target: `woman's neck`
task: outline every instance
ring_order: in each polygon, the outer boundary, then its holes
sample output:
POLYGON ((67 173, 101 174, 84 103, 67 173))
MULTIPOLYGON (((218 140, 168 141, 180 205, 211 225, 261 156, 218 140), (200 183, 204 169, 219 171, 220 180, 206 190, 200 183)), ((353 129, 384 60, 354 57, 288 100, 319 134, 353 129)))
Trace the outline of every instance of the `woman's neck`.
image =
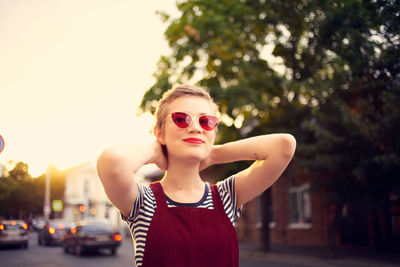
POLYGON ((164 189, 175 190, 180 190, 189 191, 193 190, 204 189, 204 183, 201 179, 199 172, 199 162, 195 161, 192 162, 179 159, 174 159, 170 158, 168 162, 168 169, 165 174, 163 180, 162 178, 161 183, 164 189))

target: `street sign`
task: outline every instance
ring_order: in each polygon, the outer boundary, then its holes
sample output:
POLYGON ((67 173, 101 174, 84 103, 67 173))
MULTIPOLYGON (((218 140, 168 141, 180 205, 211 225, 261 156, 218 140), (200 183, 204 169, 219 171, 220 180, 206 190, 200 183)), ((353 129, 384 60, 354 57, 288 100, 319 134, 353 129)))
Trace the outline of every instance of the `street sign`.
POLYGON ((61 212, 63 209, 63 201, 61 200, 53 200, 52 203, 52 208, 54 212, 61 212))
POLYGON ((0 135, 0 154, 3 150, 5 145, 3 137, 0 135))

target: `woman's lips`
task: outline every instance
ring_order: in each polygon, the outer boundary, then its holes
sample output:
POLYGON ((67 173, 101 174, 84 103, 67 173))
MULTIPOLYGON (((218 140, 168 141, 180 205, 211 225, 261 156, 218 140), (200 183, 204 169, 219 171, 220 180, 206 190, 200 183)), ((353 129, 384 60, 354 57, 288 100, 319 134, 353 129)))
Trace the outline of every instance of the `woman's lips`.
POLYGON ((202 144, 205 142, 201 139, 197 138, 187 138, 183 140, 183 141, 194 144, 202 144))

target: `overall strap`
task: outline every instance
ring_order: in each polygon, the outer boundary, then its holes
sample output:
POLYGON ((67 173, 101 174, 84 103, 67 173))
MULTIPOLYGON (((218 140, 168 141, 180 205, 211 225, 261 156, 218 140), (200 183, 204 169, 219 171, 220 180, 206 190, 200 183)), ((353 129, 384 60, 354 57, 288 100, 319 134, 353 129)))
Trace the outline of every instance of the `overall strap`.
POLYGON ((156 201, 157 207, 163 208, 168 208, 167 201, 163 190, 160 182, 158 181, 154 182, 150 184, 151 191, 152 190, 156 201))
POLYGON ((219 194, 218 189, 216 184, 214 184, 210 186, 212 194, 213 201, 214 207, 217 210, 224 210, 224 208, 219 194))

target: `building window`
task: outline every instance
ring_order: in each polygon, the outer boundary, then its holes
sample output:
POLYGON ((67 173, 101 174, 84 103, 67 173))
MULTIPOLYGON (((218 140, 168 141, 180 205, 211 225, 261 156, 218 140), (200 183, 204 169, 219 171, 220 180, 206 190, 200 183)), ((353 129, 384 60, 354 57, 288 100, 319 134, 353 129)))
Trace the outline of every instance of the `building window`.
POLYGON ((310 228, 312 221, 311 203, 310 192, 310 188, 309 184, 305 184, 298 186, 293 186, 289 189, 290 205, 290 228, 310 228))

